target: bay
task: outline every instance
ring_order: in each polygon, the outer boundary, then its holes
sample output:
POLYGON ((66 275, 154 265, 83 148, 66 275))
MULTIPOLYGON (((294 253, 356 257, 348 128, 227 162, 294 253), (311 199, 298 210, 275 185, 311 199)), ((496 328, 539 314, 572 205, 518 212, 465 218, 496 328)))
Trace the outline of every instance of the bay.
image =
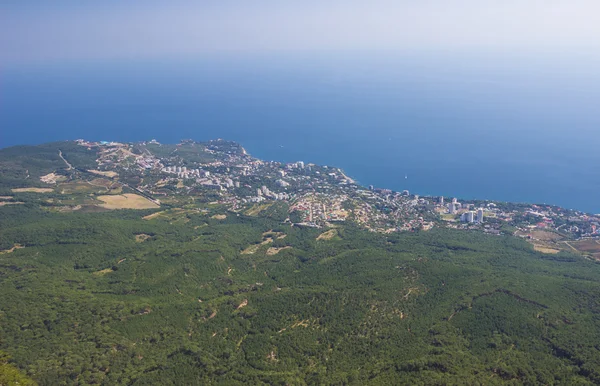
POLYGON ((544 56, 466 55, 435 54, 403 55, 314 54, 253 57, 234 55, 177 62, 156 60, 44 65, 3 69, 0 90, 0 147, 79 138, 122 141, 156 140, 170 144, 189 138, 200 140, 223 138, 240 142, 251 154, 263 159, 290 162, 300 160, 339 167, 363 184, 434 195, 552 204, 595 213, 600 212, 599 192, 600 184, 600 79, 594 70, 596 63, 544 56))

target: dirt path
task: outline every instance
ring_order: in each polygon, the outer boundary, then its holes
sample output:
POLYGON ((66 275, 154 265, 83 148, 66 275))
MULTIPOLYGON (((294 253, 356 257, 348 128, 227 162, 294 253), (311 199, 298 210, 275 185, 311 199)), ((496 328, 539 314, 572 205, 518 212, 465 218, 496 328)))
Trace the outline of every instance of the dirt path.
POLYGON ((69 170, 73 169, 72 165, 63 157, 62 152, 63 151, 59 150, 59 155, 60 157, 65 163, 68 167, 67 171, 68 170, 69 170))
POLYGON ((568 242, 566 241, 564 241, 564 245, 565 244, 575 251, 575 252, 579 253, 579 251, 568 242))
POLYGON ((11 248, 7 250, 0 251, 0 254, 5 254, 14 252, 15 250, 24 248, 25 247, 20 244, 13 244, 15 245, 11 248))

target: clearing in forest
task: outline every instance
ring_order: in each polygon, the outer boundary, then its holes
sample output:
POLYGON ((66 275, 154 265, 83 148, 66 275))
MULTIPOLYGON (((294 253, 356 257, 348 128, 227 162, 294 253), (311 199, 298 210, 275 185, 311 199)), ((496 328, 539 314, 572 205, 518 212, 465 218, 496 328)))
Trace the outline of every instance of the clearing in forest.
POLYGON ((137 243, 143 242, 153 237, 147 234, 138 234, 134 236, 137 243))
POLYGON ((94 275, 99 276, 103 276, 114 271, 113 270, 112 268, 107 268, 105 269, 94 272, 93 273, 94 275))
POLYGON ((248 305, 248 299, 244 299, 237 307, 236 309, 238 310, 248 305))
POLYGON ((274 238, 268 237, 261 242, 261 243, 248 246, 246 249, 241 252, 241 254, 252 254, 256 253, 261 246, 272 243, 274 238))
POLYGON ((290 246, 284 246, 286 247, 278 247, 280 248, 274 247, 270 247, 266 252, 267 255, 275 255, 284 250, 293 248, 290 246))
POLYGON ((150 209, 159 207, 160 206, 142 196, 136 194, 128 193, 127 194, 117 195, 105 195, 99 196, 96 198, 104 203, 98 206, 108 209, 150 209))
POLYGON ((211 218, 219 220, 224 220, 228 217, 226 215, 222 214, 216 214, 218 215, 213 215, 211 218))
POLYGON ((262 234, 263 238, 263 240, 267 238, 268 237, 279 239, 282 239, 286 237, 287 236, 285 233, 271 230, 267 231, 262 234))
POLYGON ((538 244, 534 244, 534 250, 540 252, 548 254, 555 254, 560 252, 560 249, 551 248, 538 244))
POLYGON ((50 173, 48 174, 40 177, 40 180, 45 183, 50 184, 56 184, 57 182, 61 182, 66 180, 66 178, 67 177, 58 175, 55 173, 50 173))
POLYGON ((164 214, 165 214, 166 211, 159 211, 161 212, 156 212, 149 215, 143 217, 142 219, 146 220, 150 220, 158 217, 164 214))
POLYGON ((50 188, 40 188, 30 187, 28 188, 16 188, 12 189, 11 188, 12 192, 19 193, 25 192, 44 193, 49 193, 54 191, 54 189, 50 188))
POLYGON ((274 204, 259 204, 255 205, 246 211, 245 214, 249 216, 258 216, 259 213, 264 210, 268 208, 274 204))
POLYGON ((338 235, 338 231, 335 229, 331 229, 319 235, 316 239, 317 240, 330 240, 334 238, 334 237, 338 235))

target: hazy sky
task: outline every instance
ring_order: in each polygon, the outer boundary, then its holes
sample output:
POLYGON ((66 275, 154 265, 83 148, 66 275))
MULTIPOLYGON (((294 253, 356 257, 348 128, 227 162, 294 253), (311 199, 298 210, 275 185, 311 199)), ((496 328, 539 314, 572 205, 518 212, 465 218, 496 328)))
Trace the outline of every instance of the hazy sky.
POLYGON ((43 61, 104 60, 153 57, 176 58, 208 53, 328 50, 360 50, 367 49, 398 50, 419 48, 428 50, 489 49, 600 50, 600 0, 346 0, 342 1, 312 0, 295 1, 267 0, 131 1, 30 1, 0 2, 0 62, 7 64, 33 63, 43 61))

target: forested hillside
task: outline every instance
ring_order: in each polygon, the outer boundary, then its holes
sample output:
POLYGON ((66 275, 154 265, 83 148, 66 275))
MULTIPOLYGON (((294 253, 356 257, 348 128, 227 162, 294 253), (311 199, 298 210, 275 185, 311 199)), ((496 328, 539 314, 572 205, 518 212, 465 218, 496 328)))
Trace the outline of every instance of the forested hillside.
POLYGON ((0 207, 0 292, 0 348, 13 358, 4 362, 42 385, 75 384, 293 384, 600 384, 600 265, 573 254, 545 255, 534 251, 528 243, 509 236, 488 236, 481 233, 438 229, 413 233, 377 234, 346 225, 328 230, 292 227, 267 217, 252 217, 208 205, 205 209, 120 210, 97 213, 56 213, 30 203, 0 207))

